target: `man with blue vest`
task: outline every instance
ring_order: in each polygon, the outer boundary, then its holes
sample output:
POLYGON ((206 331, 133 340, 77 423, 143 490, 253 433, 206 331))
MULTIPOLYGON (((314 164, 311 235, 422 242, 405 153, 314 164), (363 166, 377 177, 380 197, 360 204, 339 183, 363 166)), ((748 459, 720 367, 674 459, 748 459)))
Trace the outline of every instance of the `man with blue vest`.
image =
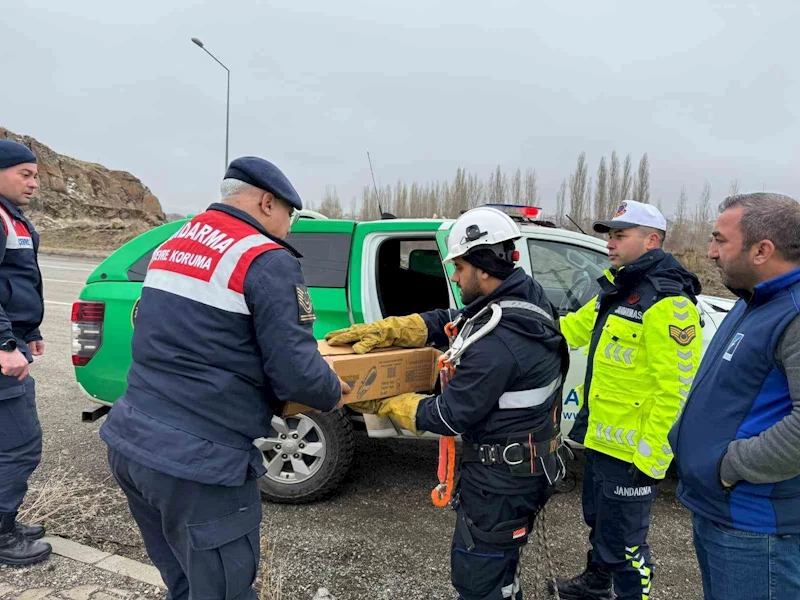
POLYGON ((0 366, 2 370, 0 377, 0 564, 25 565, 46 559, 51 551, 50 545, 39 540, 44 534, 43 526, 22 524, 16 521, 17 512, 27 490, 28 479, 40 462, 42 450, 42 434, 35 403, 35 381, 29 374, 29 363, 44 352, 44 343, 39 329, 44 310, 42 280, 37 261, 39 237, 30 221, 23 214, 21 209, 29 204, 38 187, 36 157, 25 145, 3 139, 0 143, 0 366))
MULTIPOLYGON (((272 416, 287 402, 297 402, 322 410, 332 410, 348 389, 319 354, 312 330, 315 315, 295 250, 284 241, 302 204, 299 196, 285 175, 274 165, 260 158, 246 157, 232 161, 221 185, 222 200, 191 220, 154 251, 143 286, 132 343, 133 362, 129 372, 127 392, 115 404, 99 433, 109 447, 109 465, 127 499, 149 555, 168 587, 170 600, 205 598, 256 599, 252 585, 258 571, 261 504, 256 478, 266 473, 261 452, 252 444, 255 439, 269 436, 272 416)), ((305 454, 300 443, 296 453, 305 454)))
POLYGON ((704 356, 682 416, 670 433, 670 445, 674 449, 680 482, 677 497, 693 514, 694 539, 706 600, 800 598, 800 203, 786 196, 769 193, 756 193, 729 197, 721 205, 708 254, 721 270, 726 285, 740 298, 721 325, 704 356))

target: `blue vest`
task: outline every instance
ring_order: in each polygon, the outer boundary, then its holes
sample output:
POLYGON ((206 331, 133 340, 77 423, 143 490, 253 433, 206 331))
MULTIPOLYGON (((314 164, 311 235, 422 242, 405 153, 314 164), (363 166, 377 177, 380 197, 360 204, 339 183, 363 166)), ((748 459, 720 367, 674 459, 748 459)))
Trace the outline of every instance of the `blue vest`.
POLYGON ((681 418, 670 433, 670 444, 675 452, 680 483, 677 494, 680 501, 693 512, 713 521, 741 530, 769 534, 800 534, 800 477, 772 484, 758 484, 742 481, 727 491, 720 482, 719 465, 731 441, 756 436, 792 413, 792 402, 786 376, 778 367, 775 354, 778 343, 785 329, 800 313, 800 268, 783 275, 757 285, 752 296, 747 301, 741 299, 723 321, 704 356, 681 418))

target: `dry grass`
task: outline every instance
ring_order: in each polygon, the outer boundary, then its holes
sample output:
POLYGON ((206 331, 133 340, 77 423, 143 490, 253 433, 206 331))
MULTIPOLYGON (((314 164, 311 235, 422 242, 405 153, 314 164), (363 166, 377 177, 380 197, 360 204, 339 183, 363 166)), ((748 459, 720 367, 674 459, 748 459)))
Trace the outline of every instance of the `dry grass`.
POLYGON ((262 531, 260 541, 260 553, 259 576, 256 582, 256 589, 258 594, 259 600, 281 600, 282 594, 283 571, 282 566, 275 558, 276 541, 273 535, 273 529, 269 521, 266 526, 266 532, 262 531))
POLYGON ((712 261, 707 258, 705 250, 693 250, 674 251, 674 255, 684 267, 698 276, 702 285, 702 294, 716 296, 733 298, 734 297, 731 293, 724 285, 719 271, 712 261))
POLYGON ((106 480, 96 482, 78 472, 72 467, 54 469, 53 474, 38 485, 31 486, 19 514, 20 521, 45 524, 51 533, 63 533, 72 534, 84 524, 98 517, 111 505, 120 501, 106 484, 106 480))
POLYGON ((85 542, 115 552, 121 545, 139 549, 142 545, 139 531, 132 519, 127 518, 127 503, 124 495, 114 482, 110 485, 111 475, 99 481, 92 480, 71 467, 58 466, 50 476, 39 483, 31 486, 18 515, 20 521, 45 525, 48 533, 85 542), (110 518, 109 515, 125 515, 125 518, 110 518))

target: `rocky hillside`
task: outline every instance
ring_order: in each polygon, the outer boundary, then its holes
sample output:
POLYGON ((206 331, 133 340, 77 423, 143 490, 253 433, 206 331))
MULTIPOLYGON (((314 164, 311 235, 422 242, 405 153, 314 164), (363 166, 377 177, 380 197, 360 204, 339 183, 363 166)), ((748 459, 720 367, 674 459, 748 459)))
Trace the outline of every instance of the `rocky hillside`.
POLYGON ((34 223, 41 235, 41 246, 45 248, 92 250, 111 250, 146 230, 167 221, 158 200, 140 180, 128 172, 110 170, 98 164, 83 161, 59 154, 31 137, 18 135, 0 126, 0 137, 23 143, 31 149, 38 158, 40 190, 26 213, 34 223))

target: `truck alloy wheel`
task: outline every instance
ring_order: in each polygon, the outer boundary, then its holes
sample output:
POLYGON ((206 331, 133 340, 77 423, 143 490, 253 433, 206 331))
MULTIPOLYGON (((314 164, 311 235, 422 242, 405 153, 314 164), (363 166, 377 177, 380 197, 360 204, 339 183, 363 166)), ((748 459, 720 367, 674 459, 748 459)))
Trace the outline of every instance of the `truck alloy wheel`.
POLYGON ((262 453, 266 474, 257 480, 263 497, 270 502, 281 503, 308 503, 320 500, 334 493, 349 470, 353 459, 355 443, 352 424, 344 410, 336 410, 326 413, 299 414, 284 418, 276 416, 272 418, 272 427, 268 437, 255 440, 254 444, 262 453))

